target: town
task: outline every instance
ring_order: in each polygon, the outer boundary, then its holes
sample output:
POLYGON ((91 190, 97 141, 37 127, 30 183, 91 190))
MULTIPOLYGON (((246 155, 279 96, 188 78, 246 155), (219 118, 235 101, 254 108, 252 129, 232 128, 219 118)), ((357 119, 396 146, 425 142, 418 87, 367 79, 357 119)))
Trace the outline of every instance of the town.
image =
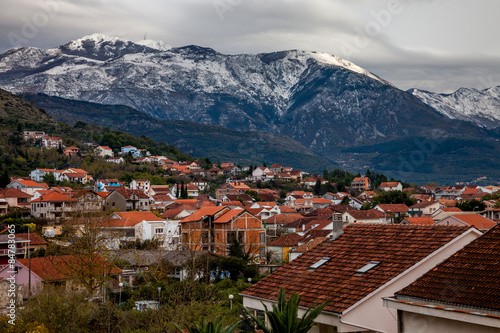
MULTIPOLYGON (((87 300, 116 304, 120 309, 144 313, 181 305, 177 293, 186 292, 186 283, 203 282, 205 287, 226 283, 225 294, 202 301, 208 306, 225 308, 227 321, 238 317, 238 304, 259 317, 277 299, 280 286, 299 295, 310 306, 325 301, 330 301, 316 319, 318 332, 334 327, 337 332, 373 331, 396 332, 398 325, 412 326, 418 320, 447 328, 466 325, 472 332, 499 326, 500 318, 494 315, 499 303, 496 282, 499 272, 494 257, 498 258, 500 235, 500 186, 464 185, 446 186, 409 184, 368 171, 355 175, 343 170, 326 171, 320 176, 279 164, 242 166, 230 161, 214 163, 207 159, 174 160, 165 156, 154 156, 146 149, 130 145, 111 147, 94 144, 67 147, 61 138, 48 135, 41 131, 23 131, 23 140, 32 150, 51 151, 68 158, 87 159, 125 169, 135 166, 136 173, 123 173, 114 179, 100 178, 77 166, 64 169, 36 168, 27 176, 2 178, 4 188, 0 189, 0 216, 3 230, 0 235, 0 310, 8 316, 14 302, 19 310, 42 293, 58 299, 48 288, 56 287, 72 293, 81 291, 87 300), (479 274, 466 274, 464 266, 482 266, 490 262, 479 274)), ((56 329, 65 323, 43 323, 39 325, 56 329)), ((175 320, 199 320, 185 315, 175 320)), ((34 310, 28 306, 28 319, 34 310)))

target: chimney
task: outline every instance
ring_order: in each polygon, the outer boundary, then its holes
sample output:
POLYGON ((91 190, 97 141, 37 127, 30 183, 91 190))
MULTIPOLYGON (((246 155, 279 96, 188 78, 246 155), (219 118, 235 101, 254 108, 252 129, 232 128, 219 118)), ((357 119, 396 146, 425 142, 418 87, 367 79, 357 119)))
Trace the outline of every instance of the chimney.
POLYGON ((333 221, 333 230, 331 238, 331 240, 334 240, 341 236, 343 233, 343 221, 333 221))

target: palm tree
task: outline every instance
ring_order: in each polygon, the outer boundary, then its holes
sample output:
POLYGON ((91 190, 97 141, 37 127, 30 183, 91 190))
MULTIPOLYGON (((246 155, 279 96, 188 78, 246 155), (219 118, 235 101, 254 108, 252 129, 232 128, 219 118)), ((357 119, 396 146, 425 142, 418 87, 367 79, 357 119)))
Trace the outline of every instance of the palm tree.
POLYGON ((315 308, 316 302, 311 306, 301 318, 298 318, 298 309, 301 298, 301 296, 295 293, 291 295, 287 302, 286 297, 285 288, 281 288, 278 294, 278 303, 272 305, 272 310, 271 312, 264 303, 265 312, 270 324, 270 329, 265 324, 265 322, 255 316, 246 309, 244 308, 245 311, 260 329, 265 333, 307 333, 315 324, 313 319, 317 318, 324 308, 329 302, 324 303, 315 308))
POLYGON ((180 332, 186 331, 189 333, 232 333, 239 327, 240 321, 227 326, 222 327, 222 316, 217 316, 214 321, 208 321, 204 318, 200 323, 195 322, 190 326, 184 325, 185 330, 181 329, 175 322, 174 324, 176 328, 180 332))

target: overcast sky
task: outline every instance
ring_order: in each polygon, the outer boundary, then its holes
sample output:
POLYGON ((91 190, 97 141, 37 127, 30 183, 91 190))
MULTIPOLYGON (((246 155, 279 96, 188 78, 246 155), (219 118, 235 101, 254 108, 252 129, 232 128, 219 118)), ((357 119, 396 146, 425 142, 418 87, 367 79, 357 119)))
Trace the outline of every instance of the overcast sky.
POLYGON ((148 39, 161 40, 175 47, 193 44, 210 47, 222 53, 256 53, 292 49, 319 51, 335 54, 359 65, 404 89, 414 87, 439 92, 451 92, 461 87, 482 89, 500 84, 500 45, 498 35, 500 31, 500 1, 494 0, 225 0, 0 0, 0 53, 18 45, 51 48, 96 32, 135 41, 142 39, 146 33, 148 39))

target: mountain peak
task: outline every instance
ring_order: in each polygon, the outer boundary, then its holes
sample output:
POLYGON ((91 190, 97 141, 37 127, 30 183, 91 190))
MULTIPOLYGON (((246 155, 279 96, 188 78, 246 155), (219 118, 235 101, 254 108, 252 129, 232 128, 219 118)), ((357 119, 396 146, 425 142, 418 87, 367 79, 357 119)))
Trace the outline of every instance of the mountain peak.
POLYGON ((168 44, 162 41, 151 40, 147 39, 148 40, 143 40, 136 42, 136 44, 144 46, 161 51, 166 51, 171 49, 172 47, 168 44))

